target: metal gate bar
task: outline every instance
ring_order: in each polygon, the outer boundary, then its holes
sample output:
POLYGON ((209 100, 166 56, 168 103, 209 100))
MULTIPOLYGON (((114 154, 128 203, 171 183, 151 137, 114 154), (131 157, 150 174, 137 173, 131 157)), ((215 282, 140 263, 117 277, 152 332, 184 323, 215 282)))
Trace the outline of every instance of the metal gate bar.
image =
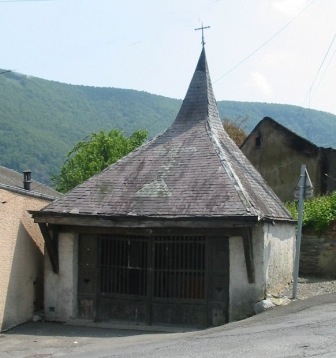
POLYGON ((192 300, 205 298, 205 237, 156 237, 154 241, 154 297, 166 299, 185 299, 192 300))
POLYGON ((112 237, 101 237, 100 274, 100 292, 106 294, 131 295, 137 295, 146 296, 147 292, 148 250, 148 241, 142 237, 112 237))
POLYGON ((148 263, 148 251, 150 243, 149 238, 136 236, 118 236, 108 237, 104 235, 101 239, 100 270, 100 292, 106 294, 147 296, 147 284, 149 269, 153 267, 153 297, 165 299, 179 299, 196 300, 205 298, 205 237, 153 237, 153 263, 148 263))

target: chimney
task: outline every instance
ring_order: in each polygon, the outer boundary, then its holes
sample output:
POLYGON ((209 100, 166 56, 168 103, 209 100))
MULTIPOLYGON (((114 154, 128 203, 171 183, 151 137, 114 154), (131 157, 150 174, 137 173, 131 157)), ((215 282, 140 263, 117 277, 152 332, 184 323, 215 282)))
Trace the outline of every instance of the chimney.
POLYGON ((23 172, 23 186, 25 190, 31 190, 31 172, 32 171, 26 170, 24 171, 23 172))

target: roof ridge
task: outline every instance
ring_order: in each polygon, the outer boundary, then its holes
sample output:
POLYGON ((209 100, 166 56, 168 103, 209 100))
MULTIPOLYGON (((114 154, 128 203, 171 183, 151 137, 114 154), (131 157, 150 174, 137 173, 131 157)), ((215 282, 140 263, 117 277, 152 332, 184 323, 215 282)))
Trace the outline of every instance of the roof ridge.
POLYGON ((206 130, 214 148, 220 160, 222 166, 229 177, 242 203, 246 209, 247 213, 256 215, 260 219, 260 212, 253 206, 253 201, 246 191, 242 183, 230 162, 230 159, 223 147, 224 144, 220 137, 224 135, 226 136, 226 140, 231 140, 224 128, 219 115, 218 108, 213 89, 208 67, 204 47, 197 65, 196 69, 200 66, 200 62, 203 57, 204 61, 204 69, 206 76, 208 110, 208 114, 206 122, 206 130))
MULTIPOLYGON (((222 146, 223 144, 216 132, 217 132, 217 128, 212 128, 212 124, 209 120, 207 123, 206 129, 210 139, 219 158, 222 166, 229 177, 241 201, 245 205, 246 211, 250 214, 254 214, 260 218, 260 214, 258 210, 252 205, 252 201, 250 197, 244 188, 244 187, 234 169, 230 163, 230 161, 222 146)), ((225 132, 224 127, 222 132, 225 132)))

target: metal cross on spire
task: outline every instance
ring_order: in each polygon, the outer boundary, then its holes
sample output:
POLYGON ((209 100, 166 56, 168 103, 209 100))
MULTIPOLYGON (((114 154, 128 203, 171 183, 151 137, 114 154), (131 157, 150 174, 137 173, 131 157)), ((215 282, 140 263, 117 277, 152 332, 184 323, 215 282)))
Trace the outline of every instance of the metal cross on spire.
POLYGON ((196 28, 195 31, 200 30, 202 31, 202 44, 203 48, 205 44, 204 37, 204 29, 207 29, 211 27, 209 26, 204 27, 202 23, 202 26, 200 28, 196 28))

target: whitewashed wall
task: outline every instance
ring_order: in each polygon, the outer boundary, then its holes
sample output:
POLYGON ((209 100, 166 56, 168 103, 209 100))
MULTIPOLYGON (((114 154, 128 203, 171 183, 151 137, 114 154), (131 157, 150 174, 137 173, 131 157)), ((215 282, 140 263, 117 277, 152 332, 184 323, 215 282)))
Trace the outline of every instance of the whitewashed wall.
POLYGON ((263 299, 265 294, 265 278, 263 274, 263 250, 264 244, 262 235, 254 235, 254 232, 252 236, 255 271, 255 283, 249 283, 247 274, 242 237, 230 237, 230 276, 229 313, 230 321, 234 321, 245 318, 253 314, 253 309, 254 303, 263 299))
POLYGON ((267 293, 278 294, 281 289, 292 280, 293 276, 296 234, 294 225, 287 223, 277 223, 275 224, 265 224, 263 228, 265 251, 264 266, 266 281, 266 287, 267 293))
POLYGON ((292 280, 294 256, 295 234, 295 226, 287 223, 280 223, 270 224, 266 223, 257 225, 252 231, 253 250, 255 271, 255 283, 249 283, 248 280, 244 252, 242 237, 230 237, 230 300, 229 313, 230 321, 238 320, 253 314, 253 307, 255 303, 265 298, 268 293, 277 293, 280 289, 284 287, 292 280))
POLYGON ((77 250, 78 240, 77 235, 72 233, 60 233, 59 236, 58 246, 59 254, 59 271, 58 275, 53 272, 47 252, 45 256, 45 302, 44 300, 46 320, 57 321, 64 322, 76 317, 77 313, 77 300, 78 268, 78 248, 77 250))

